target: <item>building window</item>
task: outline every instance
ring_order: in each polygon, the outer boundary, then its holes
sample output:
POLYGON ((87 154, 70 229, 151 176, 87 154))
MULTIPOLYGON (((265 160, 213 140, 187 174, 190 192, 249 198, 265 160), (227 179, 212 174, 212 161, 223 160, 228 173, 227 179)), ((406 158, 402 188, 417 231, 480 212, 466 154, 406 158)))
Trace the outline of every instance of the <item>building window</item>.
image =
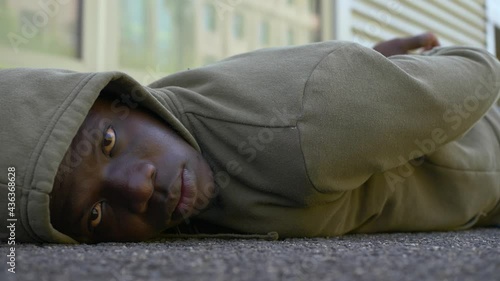
POLYGON ((120 66, 129 68, 140 69, 154 68, 166 72, 174 72, 193 65, 193 44, 194 39, 193 34, 195 29, 192 15, 193 7, 192 2, 187 0, 177 1, 149 0, 151 1, 121 0, 121 21, 120 25, 121 30, 120 39, 120 56, 119 58, 120 66))
POLYGON ((216 9, 214 6, 214 5, 207 3, 204 8, 204 25, 206 30, 212 32, 216 31, 217 26, 216 25, 216 9))
POLYGON ((121 22, 120 27, 121 29, 120 60, 121 65, 128 67, 141 67, 149 64, 148 55, 149 55, 148 40, 147 19, 149 16, 147 13, 147 8, 142 1, 124 0, 121 4, 121 22))
POLYGON ((244 20, 244 16, 240 13, 236 13, 233 18, 233 26, 232 24, 233 34, 234 38, 239 39, 241 39, 240 40, 244 38, 244 31, 245 27, 244 20))
POLYGON ((262 21, 259 28, 259 35, 260 43, 263 45, 269 45, 270 43, 270 26, 269 22, 265 21, 262 21))
POLYGON ((49 8, 43 7, 41 4, 35 5, 31 2, 9 0, 11 1, 2 1, 2 8, 0 12, 0 45, 12 48, 17 53, 26 50, 34 51, 40 53, 55 55, 64 57, 81 58, 82 34, 82 5, 81 1, 67 1, 63 4, 56 3, 49 8))

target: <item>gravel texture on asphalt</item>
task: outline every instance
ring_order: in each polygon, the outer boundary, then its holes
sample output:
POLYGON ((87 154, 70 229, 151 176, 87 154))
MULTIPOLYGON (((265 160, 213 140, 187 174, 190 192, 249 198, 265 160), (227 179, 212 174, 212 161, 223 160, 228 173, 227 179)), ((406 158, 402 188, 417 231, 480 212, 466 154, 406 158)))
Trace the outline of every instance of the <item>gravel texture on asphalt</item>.
POLYGON ((407 233, 349 235, 331 238, 299 239, 287 239, 276 241, 246 240, 198 239, 176 240, 158 243, 103 243, 94 245, 18 244, 15 248, 16 258, 15 275, 7 271, 9 246, 1 244, 0 280, 38 281, 105 280, 127 281, 154 280, 287 280, 385 280, 442 280, 457 281, 466 280, 477 281, 500 280, 500 228, 484 228, 457 232, 407 233))

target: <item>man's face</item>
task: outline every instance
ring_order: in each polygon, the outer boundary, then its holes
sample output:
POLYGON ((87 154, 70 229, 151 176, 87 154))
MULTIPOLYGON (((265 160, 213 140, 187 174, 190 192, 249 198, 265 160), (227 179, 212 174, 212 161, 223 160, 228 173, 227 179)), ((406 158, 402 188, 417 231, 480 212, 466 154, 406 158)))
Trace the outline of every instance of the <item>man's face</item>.
POLYGON ((51 196, 50 204, 51 222, 55 228, 79 241, 86 242, 113 241, 138 241, 150 238, 170 227, 177 225, 185 219, 203 209, 214 194, 214 184, 211 170, 201 154, 194 149, 164 123, 146 110, 130 110, 125 116, 117 114, 114 105, 109 99, 98 98, 74 139, 59 169, 51 196))

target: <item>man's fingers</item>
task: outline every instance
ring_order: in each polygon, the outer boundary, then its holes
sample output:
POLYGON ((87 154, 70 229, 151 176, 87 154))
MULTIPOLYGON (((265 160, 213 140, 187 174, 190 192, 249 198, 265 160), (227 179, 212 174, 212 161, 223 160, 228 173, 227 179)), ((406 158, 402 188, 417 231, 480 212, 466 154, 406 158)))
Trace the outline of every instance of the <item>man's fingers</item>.
POLYGON ((428 33, 424 33, 416 36, 405 38, 402 39, 404 43, 405 49, 410 50, 412 50, 420 48, 424 48, 425 50, 429 50, 435 47, 440 45, 438 39, 433 33, 429 32, 428 33))
POLYGON ((398 38, 378 43, 372 48, 387 57, 394 55, 403 54, 408 54, 409 51, 418 49, 422 48, 425 50, 429 50, 435 47, 440 45, 438 40, 436 36, 431 32, 427 32, 419 35, 405 38, 398 38))
POLYGON ((420 35, 422 42, 422 46, 425 50, 429 50, 435 47, 440 46, 439 40, 437 38, 434 34, 429 32, 430 33, 427 33, 420 35))

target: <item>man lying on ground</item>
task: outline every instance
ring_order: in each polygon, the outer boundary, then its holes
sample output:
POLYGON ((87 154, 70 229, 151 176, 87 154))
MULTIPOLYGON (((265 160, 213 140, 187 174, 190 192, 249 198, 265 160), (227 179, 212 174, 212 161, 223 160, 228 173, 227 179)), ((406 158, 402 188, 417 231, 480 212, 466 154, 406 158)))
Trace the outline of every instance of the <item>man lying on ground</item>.
MULTIPOLYGON (((500 63, 483 49, 464 47, 439 47, 435 35, 427 34, 384 42, 370 49, 354 43, 334 41, 298 46, 264 49, 235 56, 207 66, 180 72, 163 78, 146 87, 121 72, 87 73, 50 69, 9 69, 0 71, 2 142, 1 159, 0 220, 9 227, 8 218, 15 219, 16 241, 58 242, 143 241, 167 232, 264 234, 275 231, 282 237, 313 237, 360 233, 403 231, 441 231, 500 225, 500 110, 494 106, 500 91, 500 63), (428 50, 422 54, 407 55, 408 51, 420 48, 428 50)), ((2 240, 8 239, 12 228, 1 227, 2 240)))

